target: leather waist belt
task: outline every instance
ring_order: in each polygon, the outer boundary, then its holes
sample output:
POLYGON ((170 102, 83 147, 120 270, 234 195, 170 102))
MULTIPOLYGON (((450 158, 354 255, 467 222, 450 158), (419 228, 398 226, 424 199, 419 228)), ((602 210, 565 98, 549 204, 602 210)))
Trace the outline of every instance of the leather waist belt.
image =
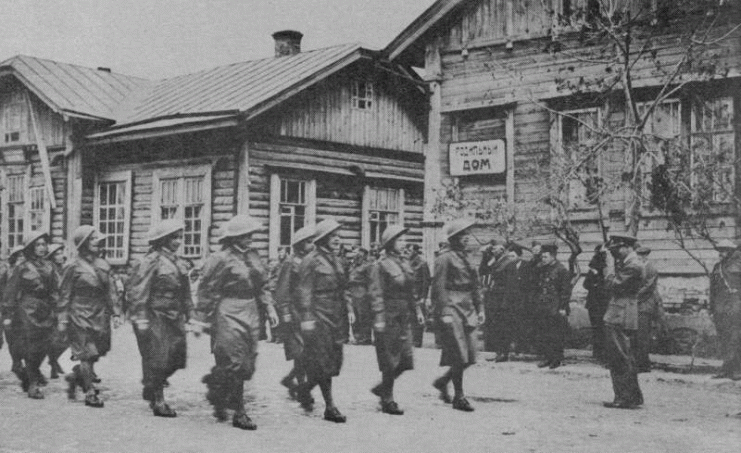
POLYGON ((178 295, 177 293, 173 291, 168 291, 164 292, 158 292, 153 295, 154 298, 175 299, 179 296, 178 295))

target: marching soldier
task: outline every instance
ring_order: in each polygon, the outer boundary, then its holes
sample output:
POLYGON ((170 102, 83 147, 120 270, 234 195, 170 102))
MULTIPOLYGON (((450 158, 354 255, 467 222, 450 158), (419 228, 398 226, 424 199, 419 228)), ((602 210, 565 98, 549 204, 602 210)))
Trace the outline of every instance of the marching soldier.
POLYGON ((130 310, 139 351, 142 358, 142 397, 149 402, 155 416, 166 417, 176 417, 176 412, 164 400, 164 383, 176 370, 185 368, 187 352, 185 323, 189 320, 193 308, 187 262, 175 255, 182 242, 184 223, 170 219, 156 224, 149 232, 150 251, 137 265, 127 286, 127 299, 130 304, 130 310))
POLYGON ((301 329, 305 344, 304 356, 307 375, 307 382, 298 389, 297 396, 302 406, 309 411, 314 403, 310 392, 316 385, 320 387, 325 403, 324 419, 336 423, 346 423, 346 418, 335 405, 332 392, 332 378, 339 376, 343 361, 343 346, 348 338, 349 324, 355 322, 351 304, 345 294, 347 287, 347 276, 336 253, 340 247, 339 231, 342 225, 332 219, 326 219, 316 225, 316 232, 313 240, 316 247, 302 262, 299 268, 299 311, 301 319, 301 329))
POLYGON ((536 299, 537 324, 540 337, 540 342, 544 358, 537 366, 541 368, 546 367, 554 369, 560 366, 564 357, 564 345, 568 327, 569 304, 572 290, 570 273, 557 259, 557 245, 554 243, 542 244, 541 266, 538 271, 540 279, 536 299))
POLYGON ((418 324, 424 325, 424 319, 417 294, 414 272, 402 255, 403 249, 400 238, 409 230, 399 225, 389 225, 383 233, 380 246, 385 252, 372 268, 370 293, 374 318, 375 344, 379 368, 382 374, 382 381, 370 391, 380 397, 382 412, 393 415, 402 415, 403 411, 394 400, 393 391, 395 380, 406 370, 413 369, 413 352, 411 324, 414 317, 418 324))
POLYGON ((608 244, 608 248, 614 258, 614 264, 608 259, 605 282, 610 295, 610 299, 604 319, 607 344, 607 356, 615 397, 612 402, 605 402, 604 406, 610 408, 633 409, 642 405, 644 401, 637 377, 637 370, 631 340, 638 327, 638 293, 643 284, 643 265, 634 250, 636 238, 622 235, 611 235, 608 244))
MULTIPOLYGON (((3 328, 7 343, 8 349, 12 362, 11 371, 23 382, 25 382, 25 373, 23 365, 21 334, 20 328, 21 324, 16 314, 10 314, 11 319, 3 320, 3 328)), ((16 246, 10 253, 7 266, 0 272, 0 290, 2 295, 7 288, 8 282, 13 273, 14 269, 25 261, 23 253, 23 246, 16 246)))
POLYGON ((111 347, 111 314, 115 328, 121 324, 121 309, 120 302, 109 264, 100 256, 102 240, 106 238, 90 225, 85 225, 77 228, 73 234, 73 240, 78 253, 77 257, 65 270, 61 286, 61 294, 59 308, 58 330, 63 333, 67 332, 73 359, 80 361, 66 377, 69 399, 75 399, 76 387, 80 386, 85 393, 85 405, 98 408, 104 405, 94 384, 96 377, 94 365, 99 359, 107 354, 111 347))
POLYGON ((232 425, 240 429, 255 430, 257 426, 246 413, 244 397, 244 381, 251 379, 254 374, 260 330, 260 308, 265 309, 272 328, 278 325, 278 319, 270 292, 268 274, 257 253, 251 248, 252 234, 263 229, 259 223, 245 215, 236 215, 224 225, 220 239, 222 250, 210 256, 204 266, 198 290, 198 304, 196 309, 200 317, 211 323, 211 350, 215 359, 215 364, 210 373, 202 379, 208 388, 207 398, 214 408, 214 416, 221 421, 226 419, 226 409, 234 409, 232 425))
POLYGON ((647 256, 652 252, 648 247, 637 247, 636 252, 642 262, 644 271, 643 278, 643 285, 639 291, 638 296, 638 327, 635 339, 635 354, 637 373, 651 372, 651 365, 649 354, 651 347, 651 343, 653 324, 663 324, 663 313, 662 300, 658 290, 658 272, 647 256))
POLYGON ((293 238, 293 254, 288 256, 283 262, 278 270, 276 286, 274 292, 274 298, 280 319, 286 360, 294 362, 292 370, 279 382, 288 389, 293 397, 298 387, 304 384, 306 377, 306 372, 302 357, 304 348, 304 342, 301 334, 298 310, 298 270, 302 261, 312 249, 312 239, 315 232, 315 225, 307 225, 296 231, 293 238))
MULTIPOLYGON (((59 358, 69 346, 67 335, 56 330, 57 326, 55 324, 55 331, 52 336, 51 345, 48 354, 48 361, 51 369, 50 376, 51 379, 57 379, 60 375, 64 375, 64 371, 58 363, 59 358)), ((65 246, 61 243, 54 243, 49 245, 49 250, 46 257, 51 263, 57 275, 57 280, 61 282, 64 270, 66 259, 64 252, 65 246)))
POLYGON ((720 256, 720 261, 714 266, 710 280, 710 310, 719 338, 723 363, 720 373, 715 378, 730 378, 736 380, 741 379, 741 252, 730 240, 722 240, 716 246, 720 256))
MULTIPOLYGON (((429 295, 429 289, 431 285, 431 276, 429 267, 427 263, 423 258, 421 254, 421 247, 417 244, 407 244, 409 264, 412 269, 416 288, 415 292, 419 298, 418 306, 421 308, 425 321, 429 315, 429 309, 427 302, 429 295)), ((417 323, 415 319, 413 326, 413 340, 415 347, 421 347, 425 328, 425 322, 417 323)))
POLYGON ((458 219, 445 224, 444 231, 450 247, 436 258, 431 297, 438 326, 442 349, 440 365, 451 367, 444 375, 434 381, 433 385, 440 393, 440 397, 443 401, 452 403, 454 409, 469 412, 475 410, 465 397, 463 389, 463 375, 466 368, 476 362, 476 328, 485 322, 485 314, 480 297, 478 275, 468 260, 466 249, 468 238, 468 231, 475 223, 465 219, 458 219), (452 401, 449 395, 447 385, 452 380, 455 393, 452 401))
POLYGON ((24 366, 19 372, 23 390, 27 392, 29 399, 44 399, 41 387, 42 376, 39 368, 49 349, 55 322, 55 311, 59 298, 59 286, 57 276, 51 264, 44 258, 48 251, 48 234, 44 232, 34 232, 26 242, 23 249, 25 261, 15 267, 5 290, 2 303, 2 315, 5 328, 13 329, 13 347, 18 351, 24 366))

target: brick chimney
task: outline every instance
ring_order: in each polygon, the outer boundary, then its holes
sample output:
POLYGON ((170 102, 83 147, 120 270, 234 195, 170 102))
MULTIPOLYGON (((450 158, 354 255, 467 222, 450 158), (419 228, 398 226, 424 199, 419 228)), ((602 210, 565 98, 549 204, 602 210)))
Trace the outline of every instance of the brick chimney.
POLYGON ((301 49, 301 40, 304 35, 300 32, 292 30, 284 30, 273 33, 272 36, 275 42, 275 57, 290 56, 300 53, 301 49))

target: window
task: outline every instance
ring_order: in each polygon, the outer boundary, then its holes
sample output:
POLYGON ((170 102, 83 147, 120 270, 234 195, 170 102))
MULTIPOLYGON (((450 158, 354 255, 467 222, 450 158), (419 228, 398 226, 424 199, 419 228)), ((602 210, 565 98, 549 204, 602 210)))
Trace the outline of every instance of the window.
POLYGON ((601 180, 601 164, 598 151, 594 148, 599 136, 600 114, 597 108, 564 111, 556 116, 555 124, 557 137, 556 151, 560 153, 563 160, 564 177, 568 179, 567 195, 569 208, 585 208, 596 202, 601 180))
POLYGON ((184 223, 183 242, 181 254, 185 258, 196 259, 204 257, 208 250, 208 236, 211 213, 211 166, 200 166, 181 169, 155 170, 153 177, 153 198, 152 223, 167 219, 178 219, 184 223))
POLYGON ((695 189, 701 191, 706 190, 713 202, 730 202, 734 194, 735 170, 735 137, 733 123, 733 99, 729 97, 709 100, 701 103, 694 104, 692 108, 691 129, 691 162, 693 178, 692 183, 695 189))
POLYGON ((39 184, 31 178, 31 167, 9 167, 2 175, 3 182, 2 199, 2 246, 4 255, 17 246, 23 244, 25 238, 31 231, 50 231, 50 210, 46 187, 39 184))
MULTIPOLYGON (((647 204, 650 199, 651 175, 655 166, 663 164, 670 148, 678 144, 681 132, 681 102, 677 99, 663 101, 656 106, 647 122, 643 133, 648 137, 647 144, 647 152, 642 163, 643 203, 647 204)), ((637 105, 639 114, 642 118, 654 102, 644 102, 637 105)))
POLYGON ((4 108, 3 129, 5 143, 16 143, 21 141, 21 133, 23 129, 24 102, 23 91, 16 91, 11 93, 7 99, 7 103, 4 108))
POLYGON ((130 228, 131 183, 132 175, 131 171, 122 171, 99 176, 97 180, 94 213, 94 223, 102 234, 106 235, 105 243, 106 257, 113 264, 125 265, 128 259, 130 228))
POLYGON ((290 246, 295 232, 302 227, 315 221, 316 203, 316 181, 281 176, 274 173, 271 177, 269 242, 269 255, 271 259, 277 256, 278 247, 290 246))
POLYGON ((351 102, 353 108, 360 110, 367 110, 371 109, 373 105, 374 91, 373 83, 366 81, 353 81, 352 85, 351 102))
POLYGON ((382 188, 366 186, 364 191, 363 208, 362 245, 367 248, 373 243, 380 242, 381 236, 388 225, 393 224, 403 224, 404 189, 382 188))

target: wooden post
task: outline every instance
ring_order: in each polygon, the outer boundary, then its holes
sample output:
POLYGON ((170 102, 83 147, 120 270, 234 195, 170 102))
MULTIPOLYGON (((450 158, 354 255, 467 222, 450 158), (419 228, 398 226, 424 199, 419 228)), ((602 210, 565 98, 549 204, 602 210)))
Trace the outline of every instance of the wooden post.
POLYGON ((442 103, 441 86, 442 69, 439 47, 439 39, 435 39, 428 46, 426 50, 426 77, 429 83, 430 99, 430 109, 428 119, 428 142, 425 151, 424 196, 423 229, 423 236, 424 258, 430 265, 434 273, 433 265, 439 236, 439 220, 433 210, 439 191, 442 187, 441 182, 441 160, 442 156, 440 139, 441 135, 441 107, 442 103))
POLYGON ((236 193, 237 214, 242 214, 249 215, 249 146, 249 142, 246 138, 240 150, 238 166, 238 177, 236 193))

